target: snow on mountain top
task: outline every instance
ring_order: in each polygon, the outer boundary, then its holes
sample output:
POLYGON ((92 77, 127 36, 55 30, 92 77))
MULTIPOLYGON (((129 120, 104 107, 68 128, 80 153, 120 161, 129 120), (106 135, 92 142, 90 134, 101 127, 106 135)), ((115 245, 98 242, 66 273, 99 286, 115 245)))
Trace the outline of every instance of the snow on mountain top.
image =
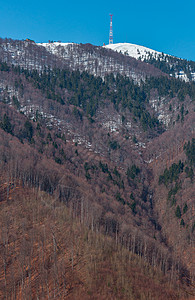
POLYGON ((57 50, 58 47, 60 46, 65 48, 70 45, 75 44, 73 43, 67 43, 57 42, 53 42, 51 43, 37 43, 37 45, 42 46, 43 46, 50 52, 54 54, 56 54, 57 50))
POLYGON ((70 45, 72 45, 75 43, 67 43, 57 42, 53 42, 51 43, 38 43, 37 45, 45 47, 50 53, 59 55, 58 51, 59 47, 61 47, 65 49, 70 45))
POLYGON ((118 43, 114 44, 111 44, 104 46, 103 47, 114 50, 115 51, 120 52, 124 54, 126 54, 137 59, 141 58, 142 59, 146 58, 149 54, 151 54, 156 57, 162 55, 162 52, 159 52, 146 47, 134 44, 128 43, 118 43))
POLYGON ((73 43, 67 43, 57 42, 54 42, 50 43, 37 43, 37 45, 41 45, 42 46, 51 48, 54 47, 52 48, 59 46, 64 46, 65 47, 71 44, 75 44, 73 43))
MULTIPOLYGON (((133 44, 129 43, 119 43, 115 44, 110 44, 102 47, 108 48, 106 49, 111 49, 115 51, 123 53, 135 58, 138 59, 145 60, 143 59, 148 58, 149 55, 151 55, 155 58, 157 58, 162 55, 162 52, 159 52, 146 47, 133 44)), ((76 43, 67 43, 57 42, 54 42, 50 43, 38 43, 37 45, 43 46, 50 52, 54 54, 58 54, 57 51, 58 53, 57 49, 60 47, 64 48, 64 49, 70 45, 74 45, 76 43)))

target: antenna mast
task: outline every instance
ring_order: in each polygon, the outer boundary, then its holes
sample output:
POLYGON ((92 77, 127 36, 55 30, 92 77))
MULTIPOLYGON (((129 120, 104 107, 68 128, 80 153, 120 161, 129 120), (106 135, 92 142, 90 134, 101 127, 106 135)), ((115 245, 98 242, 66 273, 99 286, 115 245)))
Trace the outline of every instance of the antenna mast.
POLYGON ((113 37, 112 24, 112 16, 114 15, 110 14, 110 27, 109 40, 109 44, 113 44, 113 37))

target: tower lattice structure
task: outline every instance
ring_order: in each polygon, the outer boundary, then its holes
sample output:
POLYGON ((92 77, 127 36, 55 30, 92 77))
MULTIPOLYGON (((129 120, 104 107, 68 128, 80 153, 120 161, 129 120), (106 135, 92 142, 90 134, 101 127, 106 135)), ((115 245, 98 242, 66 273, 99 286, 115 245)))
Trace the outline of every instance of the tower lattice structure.
POLYGON ((114 15, 110 14, 110 26, 109 39, 109 44, 113 44, 113 36, 112 23, 112 16, 114 15))

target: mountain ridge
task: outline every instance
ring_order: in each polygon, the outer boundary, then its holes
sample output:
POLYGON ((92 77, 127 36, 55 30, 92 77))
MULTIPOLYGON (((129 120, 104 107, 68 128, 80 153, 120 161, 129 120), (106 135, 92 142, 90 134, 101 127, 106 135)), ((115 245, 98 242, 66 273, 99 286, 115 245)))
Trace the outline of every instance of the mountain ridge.
POLYGON ((143 60, 147 54, 151 53, 155 55, 157 57, 163 54, 162 53, 162 52, 157 51, 144 46, 128 43, 113 43, 115 44, 110 44, 103 46, 103 47, 111 49, 115 51, 120 52, 120 51, 124 54, 131 56, 137 59, 141 59, 143 60))
POLYGON ((106 48, 111 49, 114 51, 120 52, 124 54, 124 55, 128 55, 137 59, 143 61, 150 63, 152 63, 157 66, 158 65, 154 63, 154 61, 158 61, 159 63, 158 67, 165 71, 165 66, 169 65, 169 70, 167 70, 170 76, 173 76, 187 82, 191 80, 195 82, 195 62, 191 61, 188 62, 186 59, 182 59, 177 57, 173 55, 167 54, 142 46, 134 44, 128 43, 115 43, 117 44, 112 44, 104 46, 106 48), (182 62, 189 66, 187 70, 186 69, 182 62), (175 69, 173 67, 174 65, 175 69))
MULTIPOLYGON (((169 74, 171 76, 178 78, 187 82, 191 81, 195 81, 195 62, 191 61, 188 62, 187 60, 179 58, 175 56, 167 54, 142 46, 134 44, 128 43, 117 43, 115 44, 111 44, 103 46, 103 48, 112 50, 114 51, 136 59, 137 60, 149 63, 160 69, 164 72, 169 74)), ((39 43, 38 45, 44 46, 49 52, 59 56, 59 57, 63 57, 62 52, 62 48, 66 53, 64 57, 66 60, 68 52, 67 50, 70 45, 74 46, 78 46, 83 44, 53 42, 51 43, 39 43)))

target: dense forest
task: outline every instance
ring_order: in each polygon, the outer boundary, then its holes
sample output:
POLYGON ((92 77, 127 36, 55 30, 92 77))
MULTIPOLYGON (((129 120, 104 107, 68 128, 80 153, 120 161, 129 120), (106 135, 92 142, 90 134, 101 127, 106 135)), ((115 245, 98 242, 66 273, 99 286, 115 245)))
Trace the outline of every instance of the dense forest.
POLYGON ((174 75, 175 73, 179 74, 182 69, 189 79, 192 79, 191 73, 195 73, 195 62, 193 61, 189 61, 185 59, 181 59, 170 55, 166 55, 162 53, 162 55, 158 55, 158 58, 154 57, 153 56, 153 55, 149 53, 147 56, 147 58, 144 58, 144 61, 153 65, 158 68, 163 72, 165 73, 174 75))
MULTIPOLYGON (((155 115, 151 116, 149 112, 146 108, 146 104, 150 97, 151 91, 156 89, 160 97, 165 96, 174 97, 178 97, 180 101, 184 101, 187 94, 190 98, 195 99, 195 83, 185 83, 177 79, 162 77, 150 77, 140 85, 136 84, 131 80, 118 74, 115 78, 112 74, 106 76, 104 81, 99 77, 95 77, 85 72, 73 71, 57 69, 45 69, 45 71, 40 73, 37 70, 29 71, 19 67, 10 67, 5 63, 1 62, 0 67, 0 71, 8 72, 12 71, 16 74, 25 76, 28 81, 33 84, 35 88, 40 89, 47 98, 58 102, 63 105, 66 102, 82 109, 85 114, 91 117, 95 115, 97 109, 104 104, 106 99, 113 103, 116 110, 128 108, 135 118, 139 118, 144 130, 148 128, 156 128, 161 131, 162 131, 161 125, 155 115), (64 88, 70 92, 70 97, 65 97, 64 88)), ((20 90, 22 95, 23 85, 21 78, 20 80, 15 82, 15 87, 20 90)), ((75 114, 78 115, 78 118, 82 119, 82 113, 78 110, 74 110, 75 114)))

